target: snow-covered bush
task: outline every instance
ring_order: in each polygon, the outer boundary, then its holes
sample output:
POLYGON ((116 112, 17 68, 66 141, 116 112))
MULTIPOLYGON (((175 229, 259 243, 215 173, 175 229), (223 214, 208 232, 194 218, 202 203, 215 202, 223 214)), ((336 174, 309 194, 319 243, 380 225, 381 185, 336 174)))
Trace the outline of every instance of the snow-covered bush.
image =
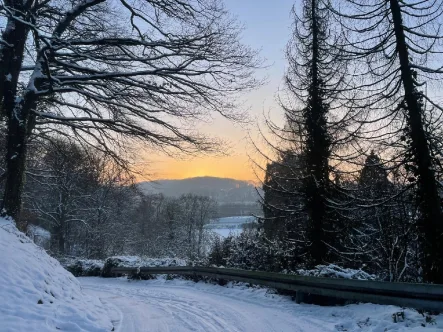
POLYGON ((293 257, 291 246, 279 240, 275 240, 271 241, 266 238, 263 232, 255 229, 245 229, 242 233, 237 236, 229 236, 222 240, 220 239, 214 241, 213 246, 209 254, 208 264, 212 266, 221 266, 251 270, 255 270, 273 272, 280 272, 284 270, 293 270, 294 264, 296 263, 293 257))
POLYGON ((84 259, 67 257, 63 257, 58 259, 63 267, 77 277, 82 276, 100 276, 104 265, 104 261, 100 260, 84 259))
POLYGON ((351 269, 347 268, 343 268, 333 264, 328 265, 319 265, 314 269, 309 270, 301 269, 297 270, 297 274, 303 276, 327 277, 332 278, 354 279, 363 280, 379 280, 375 275, 369 274, 359 269, 360 270, 351 269))
POLYGON ((310 270, 300 268, 303 264, 298 264, 293 258, 290 247, 285 247, 283 242, 277 240, 271 241, 267 239, 261 231, 253 230, 246 230, 239 235, 235 237, 230 236, 222 240, 220 239, 214 242, 212 249, 209 255, 209 265, 214 266, 235 268, 292 274, 308 276, 369 280, 380 280, 377 276, 365 272, 360 269, 343 268, 333 264, 327 265, 319 265, 315 268, 310 270))
POLYGON ((50 243, 51 235, 49 231, 39 226, 34 225, 32 224, 28 224, 27 227, 26 234, 29 238, 33 240, 34 243, 43 248, 48 249, 50 248, 50 243))
POLYGON ((114 256, 106 259, 103 267, 102 276, 105 277, 111 277, 115 275, 111 272, 112 268, 119 267, 137 268, 140 267, 159 267, 180 266, 184 266, 188 265, 186 260, 177 258, 147 258, 136 256, 114 256))
POLYGON ((0 264, 3 268, 0 278, 0 294, 1 302, 0 311, 1 331, 54 331, 63 330, 92 332, 97 331, 109 331, 113 328, 107 312, 98 299, 90 297, 82 292, 79 282, 54 259, 22 233, 18 231, 13 222, 0 218, 0 264))

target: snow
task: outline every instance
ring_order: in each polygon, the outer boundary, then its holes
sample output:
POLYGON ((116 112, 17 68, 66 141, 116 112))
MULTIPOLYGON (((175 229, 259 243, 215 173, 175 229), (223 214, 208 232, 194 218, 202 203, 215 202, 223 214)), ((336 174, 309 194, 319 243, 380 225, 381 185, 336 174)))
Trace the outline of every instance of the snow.
POLYGON ((3 269, 0 275, 0 297, 1 301, 0 312, 1 332, 34 331, 86 331, 90 332, 111 331, 112 327, 107 310, 99 300, 84 294, 78 281, 55 260, 17 229, 11 221, 0 218, 0 265, 3 269))
POLYGON ((315 269, 309 270, 302 270, 304 269, 297 270, 297 275, 308 276, 320 277, 339 278, 347 279, 370 280, 377 280, 378 278, 374 275, 369 274, 361 270, 350 269, 348 268, 343 268, 333 264, 328 265, 318 265, 315 269))
POLYGON ((51 238, 51 235, 49 231, 39 226, 34 225, 30 224, 29 226, 28 224, 27 231, 28 233, 33 235, 34 236, 38 236, 44 238, 48 240, 51 238))
POLYGON ((212 232, 216 234, 222 238, 226 238, 230 236, 238 236, 242 231, 242 229, 221 228, 214 228, 216 229, 211 229, 212 232))
POLYGON ((168 258, 170 257, 162 258, 154 258, 135 256, 112 256, 107 259, 105 263, 112 260, 116 265, 114 266, 125 267, 158 267, 181 266, 186 266, 187 264, 186 260, 178 258, 168 258))
POLYGON ((82 267, 86 270, 94 269, 98 268, 99 269, 103 269, 104 263, 102 260, 87 259, 83 259, 78 261, 82 264, 82 267))
POLYGON ((275 294, 272 290, 256 287, 248 287, 244 284, 229 284, 225 287, 201 282, 197 283, 180 279, 168 280, 161 278, 145 281, 129 281, 123 278, 107 279, 85 277, 79 279, 85 290, 90 294, 101 299, 112 313, 117 332, 169 331, 180 332, 186 331, 207 332, 223 331, 236 332, 266 332, 279 331, 283 332, 354 331, 364 332, 403 331, 442 331, 443 317, 439 316, 425 317, 414 310, 404 309, 394 306, 386 306, 370 304, 354 304, 345 306, 325 307, 303 304, 297 304, 288 297, 275 294), (394 323, 393 315, 398 318, 394 323))
POLYGON ((62 266, 66 268, 66 267, 79 263, 83 267, 87 269, 94 268, 98 268, 102 269, 104 264, 103 260, 90 259, 86 259, 73 257, 61 257, 63 258, 59 258, 59 260, 62 266))
POLYGON ((34 243, 41 247, 48 249, 50 244, 50 239, 51 237, 50 232, 43 228, 32 224, 29 224, 27 227, 26 234, 29 238, 33 240, 34 243))
POLYGON ((209 224, 205 225, 205 229, 209 230, 219 235, 220 237, 225 238, 229 236, 235 236, 239 235, 242 231, 245 224, 254 223, 257 219, 253 216, 235 216, 233 217, 228 217, 220 218, 212 220, 209 224))
POLYGON ((116 276, 112 272, 112 267, 126 267, 130 268, 147 267, 159 267, 180 266, 184 266, 188 265, 186 260, 177 258, 153 258, 134 256, 113 256, 106 259, 102 271, 102 276, 107 277, 112 277, 116 276))
POLYGON ((254 222, 257 219, 253 216, 234 216, 232 217, 227 217, 215 219, 213 222, 215 223, 222 224, 241 225, 248 223, 254 222))
POLYGON ((104 265, 104 260, 87 259, 72 257, 62 257, 58 259, 61 265, 75 276, 100 276, 102 272, 104 265))
MULTIPOLYGON (((241 283, 228 283, 225 287, 203 282, 196 283, 181 279, 168 280, 166 275, 150 281, 129 281, 125 278, 107 278, 85 277, 77 279, 61 267, 60 263, 49 256, 22 233, 18 231, 12 222, 0 218, 0 263, 3 268, 0 278, 0 330, 6 332, 19 331, 84 331, 97 332, 114 330, 118 332, 168 331, 181 332, 188 331, 203 332, 227 331, 231 332, 313 331, 369 331, 373 332, 394 331, 443 331, 443 316, 422 315, 414 310, 391 306, 368 304, 357 304, 327 307, 295 303, 290 297, 278 295, 271 289, 254 287, 241 283)), ((133 256, 117 256, 124 261, 136 265, 140 264, 153 266, 179 264, 181 260, 171 259, 143 259, 133 256)), ((351 271, 341 271, 341 277, 355 277, 351 271)), ((327 266, 323 271, 337 271, 335 267, 327 266)))

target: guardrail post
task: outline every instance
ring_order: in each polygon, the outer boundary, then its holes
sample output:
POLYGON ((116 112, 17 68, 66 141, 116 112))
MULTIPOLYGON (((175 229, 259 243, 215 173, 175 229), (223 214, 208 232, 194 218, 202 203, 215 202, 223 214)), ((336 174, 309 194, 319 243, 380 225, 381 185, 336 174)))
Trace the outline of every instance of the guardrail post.
POLYGON ((199 280, 199 276, 198 278, 199 274, 196 272, 198 272, 195 266, 193 266, 192 269, 192 279, 194 282, 198 282, 199 280))
POLYGON ((305 293, 304 293, 300 291, 296 291, 296 303, 299 304, 304 302, 305 297, 305 293))

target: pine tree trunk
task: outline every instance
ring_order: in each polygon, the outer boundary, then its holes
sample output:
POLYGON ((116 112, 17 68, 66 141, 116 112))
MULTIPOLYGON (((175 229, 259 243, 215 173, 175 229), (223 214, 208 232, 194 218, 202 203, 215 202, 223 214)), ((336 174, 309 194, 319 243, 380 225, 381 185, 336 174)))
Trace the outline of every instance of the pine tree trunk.
POLYGON ((308 234, 311 245, 309 250, 313 266, 320 264, 326 259, 327 253, 327 248, 325 242, 324 224, 326 213, 325 195, 326 193, 325 188, 328 177, 328 166, 329 146, 327 138, 326 126, 325 109, 321 94, 321 79, 319 76, 319 63, 320 59, 319 50, 319 31, 317 15, 317 10, 318 4, 316 0, 311 0, 312 39, 312 66, 311 70, 312 78, 312 82, 309 93, 308 109, 306 116, 306 126, 308 133, 306 151, 306 156, 308 176, 306 186, 306 192, 307 200, 306 205, 309 218, 309 232, 308 234))
POLYGON ((414 83, 413 71, 411 70, 407 44, 402 21, 402 15, 398 0, 390 0, 390 7, 395 31, 397 46, 397 50, 401 67, 401 75, 407 107, 407 117, 410 136, 412 144, 412 152, 417 169, 418 181, 418 190, 420 201, 420 208, 421 216, 419 227, 422 234, 423 266, 425 281, 439 283, 443 283, 443 246, 440 244, 443 242, 442 231, 443 216, 441 208, 441 203, 438 191, 435 174, 433 170, 431 156, 422 117, 424 110, 414 83))

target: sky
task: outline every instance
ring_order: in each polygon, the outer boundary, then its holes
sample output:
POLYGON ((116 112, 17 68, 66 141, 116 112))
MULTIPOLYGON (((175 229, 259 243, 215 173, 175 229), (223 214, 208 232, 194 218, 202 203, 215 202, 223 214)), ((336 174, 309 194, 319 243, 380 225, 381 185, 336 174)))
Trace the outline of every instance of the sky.
POLYGON ((284 50, 291 33, 291 21, 290 12, 295 0, 224 0, 226 7, 245 27, 242 36, 242 42, 261 52, 260 56, 265 59, 266 68, 258 72, 259 77, 267 77, 267 84, 244 96, 244 106, 248 108, 250 122, 246 125, 237 124, 225 119, 216 117, 211 123, 199 124, 198 128, 204 133, 222 140, 225 148, 224 155, 184 157, 170 157, 151 151, 147 152, 145 158, 149 162, 145 171, 147 175, 139 180, 166 179, 180 179, 201 176, 208 176, 225 177, 257 182, 257 168, 252 167, 255 162, 251 162, 252 147, 248 136, 254 139, 258 137, 257 123, 262 122, 263 114, 269 114, 272 120, 278 123, 282 121, 282 112, 276 101, 275 96, 281 86, 286 64, 284 57, 284 50))

